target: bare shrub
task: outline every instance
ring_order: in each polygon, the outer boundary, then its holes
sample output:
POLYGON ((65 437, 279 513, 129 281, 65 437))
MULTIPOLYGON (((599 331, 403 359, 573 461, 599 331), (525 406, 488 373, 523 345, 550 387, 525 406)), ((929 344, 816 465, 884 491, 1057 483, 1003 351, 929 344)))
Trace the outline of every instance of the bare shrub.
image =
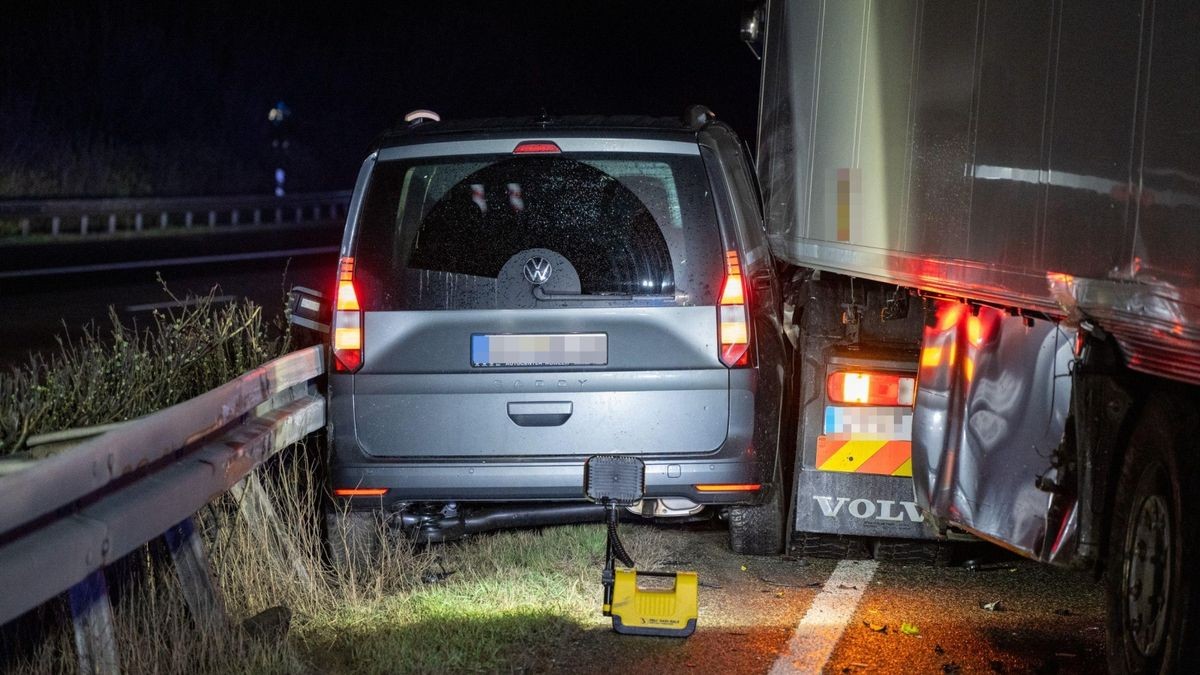
POLYGON ((266 320, 261 307, 249 301, 226 304, 215 303, 216 288, 180 309, 153 312, 149 328, 123 324, 111 308, 108 327, 88 325, 77 338, 59 338, 59 349, 48 357, 33 354, 27 364, 0 375, 0 456, 22 451, 29 436, 50 431, 129 420, 194 397, 280 355, 290 348, 289 336, 280 323, 266 320))

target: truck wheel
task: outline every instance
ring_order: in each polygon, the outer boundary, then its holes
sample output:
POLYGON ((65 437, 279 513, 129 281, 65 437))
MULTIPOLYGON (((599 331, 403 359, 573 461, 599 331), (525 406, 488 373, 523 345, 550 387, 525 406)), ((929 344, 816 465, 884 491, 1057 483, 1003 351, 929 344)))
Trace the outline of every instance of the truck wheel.
POLYGON ((1147 407, 1132 434, 1116 488, 1107 555, 1106 577, 1109 665, 1111 672, 1132 673, 1181 672, 1200 655, 1200 649, 1194 644, 1200 612, 1192 592, 1196 589, 1193 574, 1200 546, 1194 509, 1200 506, 1194 460, 1182 445, 1194 442, 1196 428, 1194 412, 1190 424, 1178 424, 1189 417, 1188 412, 1156 400, 1147 407))
POLYGON ((326 546, 333 569, 339 576, 348 574, 361 575, 376 558, 380 550, 380 527, 374 511, 353 511, 333 508, 325 511, 326 537, 326 546))
POLYGON ((954 549, 954 544, 949 542, 935 541, 918 541, 902 539, 877 539, 872 542, 872 557, 877 560, 903 565, 927 565, 937 567, 945 567, 950 565, 953 559, 954 549))
POLYGON ((791 549, 793 554, 803 557, 830 559, 863 560, 871 558, 871 553, 868 546, 868 540, 862 537, 846 535, 806 532, 797 532, 793 535, 791 549))
POLYGON ((767 501, 759 505, 730 507, 728 514, 729 536, 730 548, 734 553, 752 555, 775 555, 781 551, 783 543, 784 502, 782 494, 781 483, 777 481, 771 488, 771 493, 767 501))

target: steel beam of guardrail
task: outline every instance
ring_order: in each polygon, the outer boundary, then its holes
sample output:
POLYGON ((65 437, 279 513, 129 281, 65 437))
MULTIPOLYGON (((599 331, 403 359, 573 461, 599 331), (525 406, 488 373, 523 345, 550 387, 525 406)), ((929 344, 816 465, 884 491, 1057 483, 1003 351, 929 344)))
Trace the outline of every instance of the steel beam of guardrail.
POLYGON ((122 198, 0 201, 0 222, 8 222, 23 237, 38 234, 48 234, 54 237, 152 229, 230 226, 336 221, 344 217, 351 195, 350 190, 299 194, 276 197, 272 195, 154 198, 122 198))
POLYGON ((251 472, 263 460, 325 425, 325 399, 316 391, 315 380, 325 372, 321 347, 312 347, 283 356, 205 394, 118 428, 23 470, 0 477, 0 573, 5 589, 0 596, 0 625, 83 582, 91 574, 184 521, 251 472))

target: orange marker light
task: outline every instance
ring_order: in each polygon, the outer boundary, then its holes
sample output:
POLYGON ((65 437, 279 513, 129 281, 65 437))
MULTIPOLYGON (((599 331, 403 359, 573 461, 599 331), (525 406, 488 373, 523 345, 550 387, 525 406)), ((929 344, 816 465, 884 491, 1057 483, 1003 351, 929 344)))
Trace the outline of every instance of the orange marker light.
POLYGON ((756 491, 761 489, 761 484, 700 484, 693 486, 700 492, 743 492, 756 491))
POLYGON ((339 488, 334 490, 335 496, 342 497, 355 497, 378 496, 382 496, 386 494, 387 488, 339 488))

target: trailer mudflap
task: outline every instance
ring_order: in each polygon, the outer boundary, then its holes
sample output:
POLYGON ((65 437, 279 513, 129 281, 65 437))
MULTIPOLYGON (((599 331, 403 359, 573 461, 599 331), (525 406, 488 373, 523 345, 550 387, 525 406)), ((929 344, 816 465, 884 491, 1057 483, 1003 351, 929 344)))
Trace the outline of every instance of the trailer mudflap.
POLYGON ((800 471, 797 477, 797 495, 794 526, 794 531, 881 537, 918 539, 933 539, 938 535, 923 519, 914 500, 912 481, 907 477, 821 471, 806 469, 800 471))

